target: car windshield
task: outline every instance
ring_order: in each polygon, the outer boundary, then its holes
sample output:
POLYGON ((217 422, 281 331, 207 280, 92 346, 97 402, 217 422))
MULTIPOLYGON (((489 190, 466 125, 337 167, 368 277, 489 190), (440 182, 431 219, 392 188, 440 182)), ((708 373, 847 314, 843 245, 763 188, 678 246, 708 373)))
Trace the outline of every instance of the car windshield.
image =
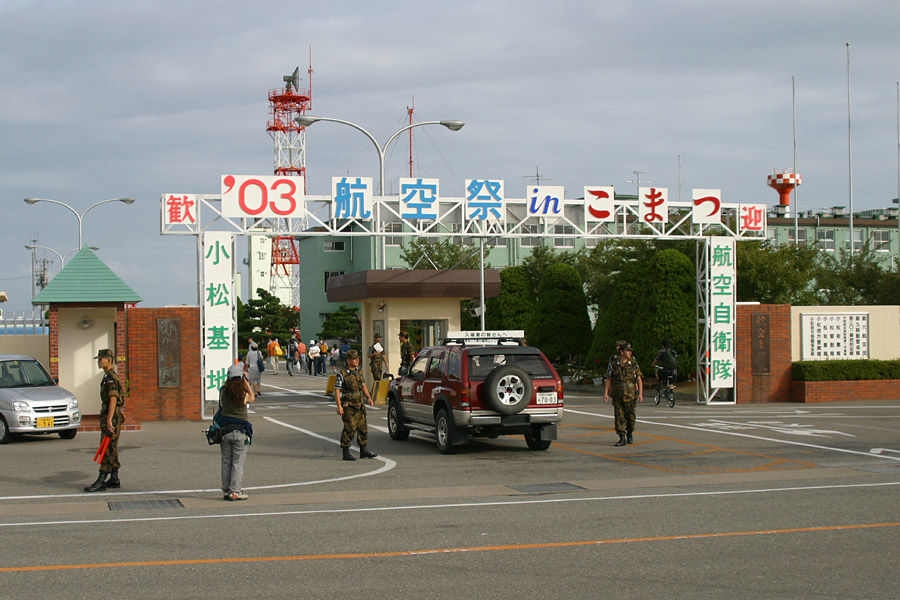
POLYGON ((554 378, 545 361, 538 355, 508 354, 498 353, 496 354, 486 354, 468 355, 468 371, 470 380, 482 380, 495 368, 505 365, 513 365, 522 369, 533 378, 554 378))
POLYGON ((39 363, 34 360, 5 360, 0 363, 0 388, 32 387, 43 386, 51 386, 56 384, 39 363))

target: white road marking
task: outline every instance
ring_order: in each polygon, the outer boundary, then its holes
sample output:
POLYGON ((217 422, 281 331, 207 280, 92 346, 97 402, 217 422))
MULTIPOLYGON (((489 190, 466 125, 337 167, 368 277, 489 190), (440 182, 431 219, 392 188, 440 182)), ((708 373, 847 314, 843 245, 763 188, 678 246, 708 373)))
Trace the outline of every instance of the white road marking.
POLYGON ((62 520, 14 523, 0 523, 0 528, 9 527, 28 527, 90 524, 88 525, 123 523, 243 518, 248 517, 270 517, 327 514, 360 513, 370 513, 415 510, 428 510, 501 506, 531 505, 654 499, 723 496, 750 494, 817 491, 836 489, 867 488, 893 486, 900 486, 900 482, 881 482, 879 483, 844 484, 780 488, 740 489, 713 491, 645 494, 637 494, 621 496, 598 496, 583 498, 551 498, 452 503, 421 505, 411 505, 405 504, 376 507, 313 509, 287 511, 249 512, 233 514, 214 513, 210 514, 157 517, 143 517, 107 519, 62 520))
MULTIPOLYGON (((379 455, 373 459, 384 463, 380 468, 369 472, 326 479, 259 486, 245 487, 245 490, 279 489, 293 487, 298 487, 356 479, 380 474, 393 469, 397 466, 396 462, 390 459, 379 455)), ((119 491, 108 493, 95 493, 92 497, 147 495, 166 495, 200 493, 214 493, 221 494, 221 488, 212 488, 209 489, 155 490, 128 492, 119 491)), ((42 499, 59 498, 85 498, 84 492, 77 494, 56 494, 13 496, 1 496, 0 500, 42 499)), ((308 435, 334 444, 339 445, 340 441, 285 423, 276 420, 270 417, 262 417, 267 421, 308 435)), ((353 450, 358 450, 357 446, 352 446, 353 450)))
MULTIPOLYGON (((802 442, 771 438, 730 431, 714 430, 698 427, 640 419, 636 419, 637 422, 661 426, 672 427, 725 435, 728 435, 778 443, 852 454, 870 457, 875 456, 889 460, 900 461, 900 457, 886 456, 882 454, 873 454, 865 452, 806 443, 802 442)), ((614 419, 614 416, 574 410, 566 408, 566 412, 572 412, 578 414, 609 419, 614 419)))

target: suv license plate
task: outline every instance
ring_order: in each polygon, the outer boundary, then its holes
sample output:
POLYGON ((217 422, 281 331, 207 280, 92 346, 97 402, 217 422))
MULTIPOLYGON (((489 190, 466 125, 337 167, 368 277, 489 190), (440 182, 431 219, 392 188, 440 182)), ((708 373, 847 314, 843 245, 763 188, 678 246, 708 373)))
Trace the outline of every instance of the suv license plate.
POLYGON ((537 404, 557 404, 558 402, 557 396, 556 392, 537 392, 537 404))
POLYGON ((37 417, 36 420, 36 428, 54 427, 54 417, 37 417))

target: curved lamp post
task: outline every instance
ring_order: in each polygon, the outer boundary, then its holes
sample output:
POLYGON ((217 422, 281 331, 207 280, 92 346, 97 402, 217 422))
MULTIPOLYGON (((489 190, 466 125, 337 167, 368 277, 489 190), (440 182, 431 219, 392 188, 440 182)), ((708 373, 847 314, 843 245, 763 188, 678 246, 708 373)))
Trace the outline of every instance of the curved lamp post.
MULTIPOLYGON (((70 254, 79 250, 81 248, 76 248, 69 251, 64 255, 62 255, 57 251, 49 247, 44 246, 40 245, 32 245, 24 245, 25 249, 31 250, 40 249, 51 252, 57 256, 60 260, 61 268, 64 263, 64 261, 70 254)), ((90 246, 89 248, 94 251, 100 250, 100 246, 90 246)))
POLYGON ((361 126, 346 120, 336 118, 301 115, 294 119, 301 127, 307 127, 319 121, 330 121, 344 124, 354 128, 360 131, 369 138, 374 145, 378 153, 379 161, 379 196, 384 196, 384 189, 385 153, 390 144, 402 133, 412 128, 427 125, 441 125, 453 131, 458 131, 464 126, 465 122, 456 120, 427 121, 415 123, 404 127, 394 133, 383 146, 379 144, 373 135, 361 126))
POLYGON ((74 214, 78 221, 78 250, 82 247, 83 242, 82 227, 83 218, 86 213, 95 207, 110 202, 121 202, 125 204, 131 204, 135 202, 135 199, 130 197, 120 198, 114 198, 100 201, 93 204, 80 213, 67 204, 53 199, 37 198, 24 198, 24 202, 31 205, 41 202, 47 202, 60 205, 66 208, 74 214))

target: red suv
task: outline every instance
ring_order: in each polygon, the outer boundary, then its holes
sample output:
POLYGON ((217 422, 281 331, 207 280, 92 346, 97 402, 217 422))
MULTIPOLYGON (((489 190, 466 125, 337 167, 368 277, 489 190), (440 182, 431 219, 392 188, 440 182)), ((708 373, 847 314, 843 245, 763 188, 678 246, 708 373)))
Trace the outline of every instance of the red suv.
POLYGON ((445 345, 423 348, 410 367, 408 375, 391 380, 388 396, 388 430, 393 440, 406 440, 413 429, 435 433, 438 450, 443 454, 453 453, 456 446, 465 444, 470 436, 494 438, 500 435, 522 435, 531 450, 546 450, 557 437, 557 425, 562 421, 564 402, 562 382, 556 371, 541 351, 533 347, 518 345, 471 346, 446 339, 445 345))

